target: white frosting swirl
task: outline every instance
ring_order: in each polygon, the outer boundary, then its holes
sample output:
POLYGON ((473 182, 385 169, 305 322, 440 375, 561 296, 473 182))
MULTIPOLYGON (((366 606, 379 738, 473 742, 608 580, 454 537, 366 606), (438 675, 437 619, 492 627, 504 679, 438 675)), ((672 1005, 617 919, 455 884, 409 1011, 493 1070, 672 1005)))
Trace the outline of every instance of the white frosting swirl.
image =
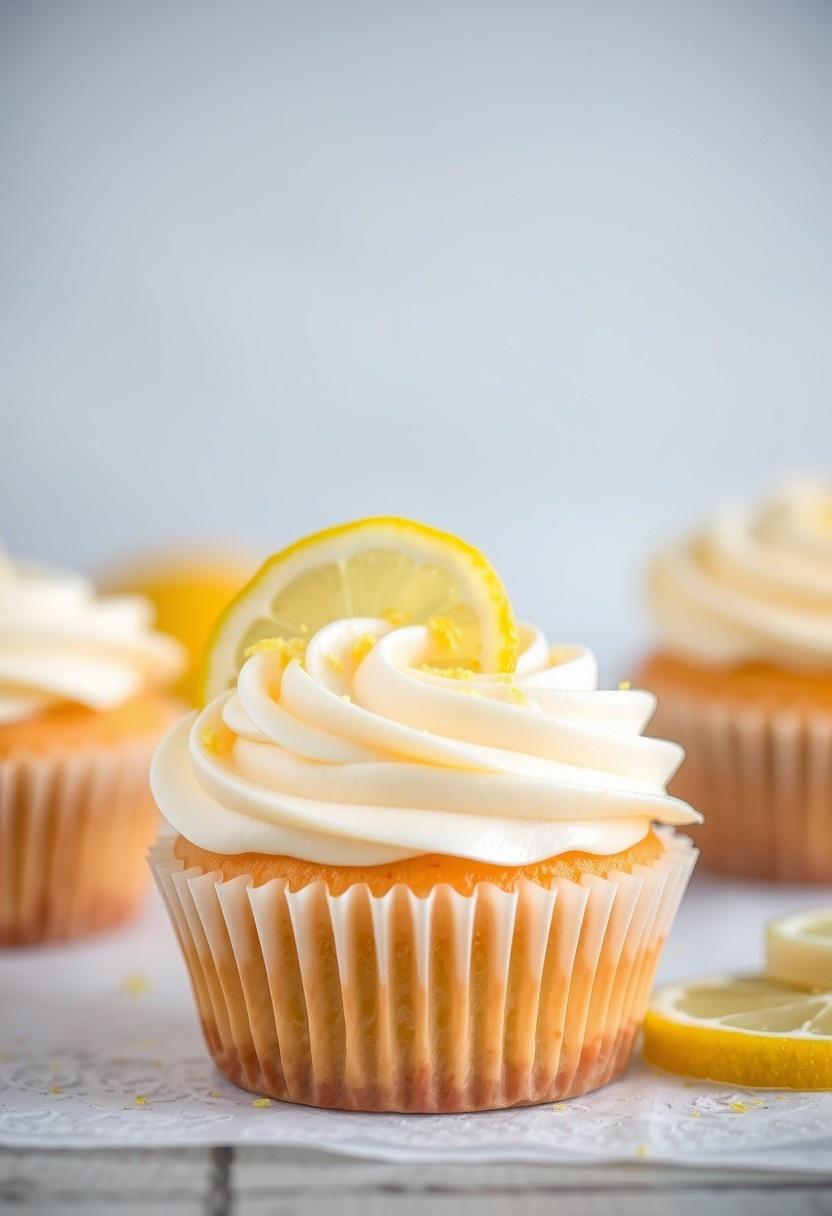
POLYGON ((178 674, 184 662, 184 652, 176 641, 151 629, 152 608, 149 602, 138 596, 97 597, 91 585, 81 576, 62 571, 15 564, 0 556, 0 724, 24 719, 63 701, 72 702, 97 710, 112 709, 151 685, 166 684, 178 674))
POLYGON ((202 848, 225 854, 255 852, 339 865, 375 865, 425 853, 440 853, 498 864, 523 865, 573 850, 607 855, 629 847, 644 837, 653 821, 684 825, 700 818, 689 806, 667 795, 664 788, 683 756, 678 745, 640 736, 656 705, 652 694, 639 691, 597 692, 597 664, 590 652, 575 646, 551 651, 540 631, 524 626, 517 675, 447 676, 424 666, 439 661, 429 629, 418 626, 399 628, 377 619, 348 619, 325 626, 310 640, 303 663, 276 653, 255 653, 242 667, 235 692, 220 696, 199 715, 191 714, 164 739, 152 764, 151 785, 162 812, 178 832, 202 848))
POLYGON ((697 534, 660 555, 650 570, 648 593, 666 647, 680 655, 716 665, 732 665, 754 660, 791 668, 832 668, 832 488, 803 483, 789 487, 757 508, 728 508, 697 534))

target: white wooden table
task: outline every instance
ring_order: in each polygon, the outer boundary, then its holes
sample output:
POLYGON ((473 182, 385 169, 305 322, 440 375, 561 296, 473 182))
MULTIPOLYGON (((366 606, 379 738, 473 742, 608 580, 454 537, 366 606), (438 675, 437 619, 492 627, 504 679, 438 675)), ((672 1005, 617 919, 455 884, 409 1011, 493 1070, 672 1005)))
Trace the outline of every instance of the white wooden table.
POLYGON ((513 1165, 401 1165, 346 1158, 318 1152, 267 1148, 216 1149, 59 1151, 0 1151, 0 1212, 16 1213, 141 1216, 162 1211, 177 1216, 291 1216, 332 1212, 350 1216, 410 1216, 415 1213, 445 1216, 460 1214, 531 1216, 692 1216, 746 1213, 750 1216, 821 1216, 832 1211, 832 1178, 818 1175, 704 1171, 637 1164, 622 1166, 584 1167, 513 1165))

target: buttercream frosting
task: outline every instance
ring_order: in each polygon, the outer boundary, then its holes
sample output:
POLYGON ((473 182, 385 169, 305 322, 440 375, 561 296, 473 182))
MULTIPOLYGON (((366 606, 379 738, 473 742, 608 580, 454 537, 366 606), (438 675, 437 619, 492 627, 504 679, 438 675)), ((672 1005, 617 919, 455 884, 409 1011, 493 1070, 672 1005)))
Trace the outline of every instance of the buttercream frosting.
POLYGON ((676 654, 709 664, 730 666, 756 660, 790 668, 832 669, 832 488, 806 482, 790 486, 754 507, 728 507, 693 535, 673 545, 658 556, 649 572, 648 595, 665 647, 676 654))
POLYGON ((77 703, 95 710, 110 710, 150 686, 165 685, 180 672, 185 655, 176 641, 152 629, 152 605, 140 596, 98 597, 87 579, 65 571, 17 564, 0 555, 0 724, 22 720, 61 702, 77 703))
POLYGON ((160 745, 151 768, 151 784, 159 806, 173 827, 196 845, 223 854, 255 852, 339 865, 375 865, 426 853, 441 853, 495 864, 524 865, 573 850, 608 855, 630 847, 646 835, 652 822, 689 825, 700 817, 664 789, 684 754, 678 745, 641 735, 656 706, 651 693, 633 690, 599 691, 596 660, 578 645, 551 649, 540 630, 523 626, 517 673, 507 676, 438 669, 437 641, 423 626, 396 627, 381 619, 346 619, 325 626, 310 639, 302 662, 283 647, 264 644, 244 662, 234 691, 219 696, 201 712, 188 715, 160 745))

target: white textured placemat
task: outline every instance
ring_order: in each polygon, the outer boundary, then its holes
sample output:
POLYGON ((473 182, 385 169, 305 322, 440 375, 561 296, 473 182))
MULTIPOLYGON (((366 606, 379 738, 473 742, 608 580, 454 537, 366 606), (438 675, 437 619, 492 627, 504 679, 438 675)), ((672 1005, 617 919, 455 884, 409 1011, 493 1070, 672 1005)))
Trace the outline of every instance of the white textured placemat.
MULTIPOLYGON (((276 1102, 255 1104, 253 1096, 225 1082, 203 1049, 182 962, 155 892, 141 924, 86 944, 61 948, 0 952, 0 1145, 70 1147, 272 1144, 297 1145, 392 1159, 561 1161, 571 1163, 648 1159, 667 1163, 807 1169, 832 1172, 832 1095, 745 1091, 681 1081, 654 1074, 636 1060, 624 1079, 588 1097, 554 1105, 465 1116, 403 1116, 323 1112, 276 1102)), ((663 961, 662 978, 669 979, 725 969, 755 969, 761 962, 762 924, 778 911, 832 901, 832 891, 719 883, 698 875, 687 894, 663 961)))

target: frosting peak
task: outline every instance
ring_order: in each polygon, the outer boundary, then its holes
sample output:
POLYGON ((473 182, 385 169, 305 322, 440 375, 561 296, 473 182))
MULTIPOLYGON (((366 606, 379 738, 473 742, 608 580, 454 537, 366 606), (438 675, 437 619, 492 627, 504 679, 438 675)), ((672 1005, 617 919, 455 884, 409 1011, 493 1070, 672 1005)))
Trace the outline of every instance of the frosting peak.
POLYGON ((96 710, 112 709, 149 685, 165 684, 175 677, 183 663, 179 643, 151 629, 152 611, 150 604, 139 596, 97 597, 91 584, 79 575, 57 570, 15 564, 0 555, 0 723, 23 719, 62 701, 75 702, 96 710))
POLYGON ((664 791, 683 754, 677 745, 640 735, 656 705, 651 694, 639 691, 598 692, 595 657, 579 646, 551 650, 539 629, 523 626, 518 671, 511 677, 440 668, 443 650, 428 626, 395 627, 383 619, 357 618, 327 624, 310 639, 302 662, 278 644, 261 643, 244 663, 235 688, 175 727, 156 754, 150 780, 161 810, 180 833, 203 848, 222 853, 260 852, 337 865, 375 865, 433 851, 497 864, 524 865, 575 849, 605 855, 630 847, 645 835, 653 820, 675 825, 697 821, 696 813, 664 791))
POLYGON ((648 595, 667 648, 696 660, 725 665, 759 661, 792 668, 811 667, 832 668, 832 488, 806 482, 790 486, 757 507, 727 507, 697 533, 659 555, 649 574, 648 595))

